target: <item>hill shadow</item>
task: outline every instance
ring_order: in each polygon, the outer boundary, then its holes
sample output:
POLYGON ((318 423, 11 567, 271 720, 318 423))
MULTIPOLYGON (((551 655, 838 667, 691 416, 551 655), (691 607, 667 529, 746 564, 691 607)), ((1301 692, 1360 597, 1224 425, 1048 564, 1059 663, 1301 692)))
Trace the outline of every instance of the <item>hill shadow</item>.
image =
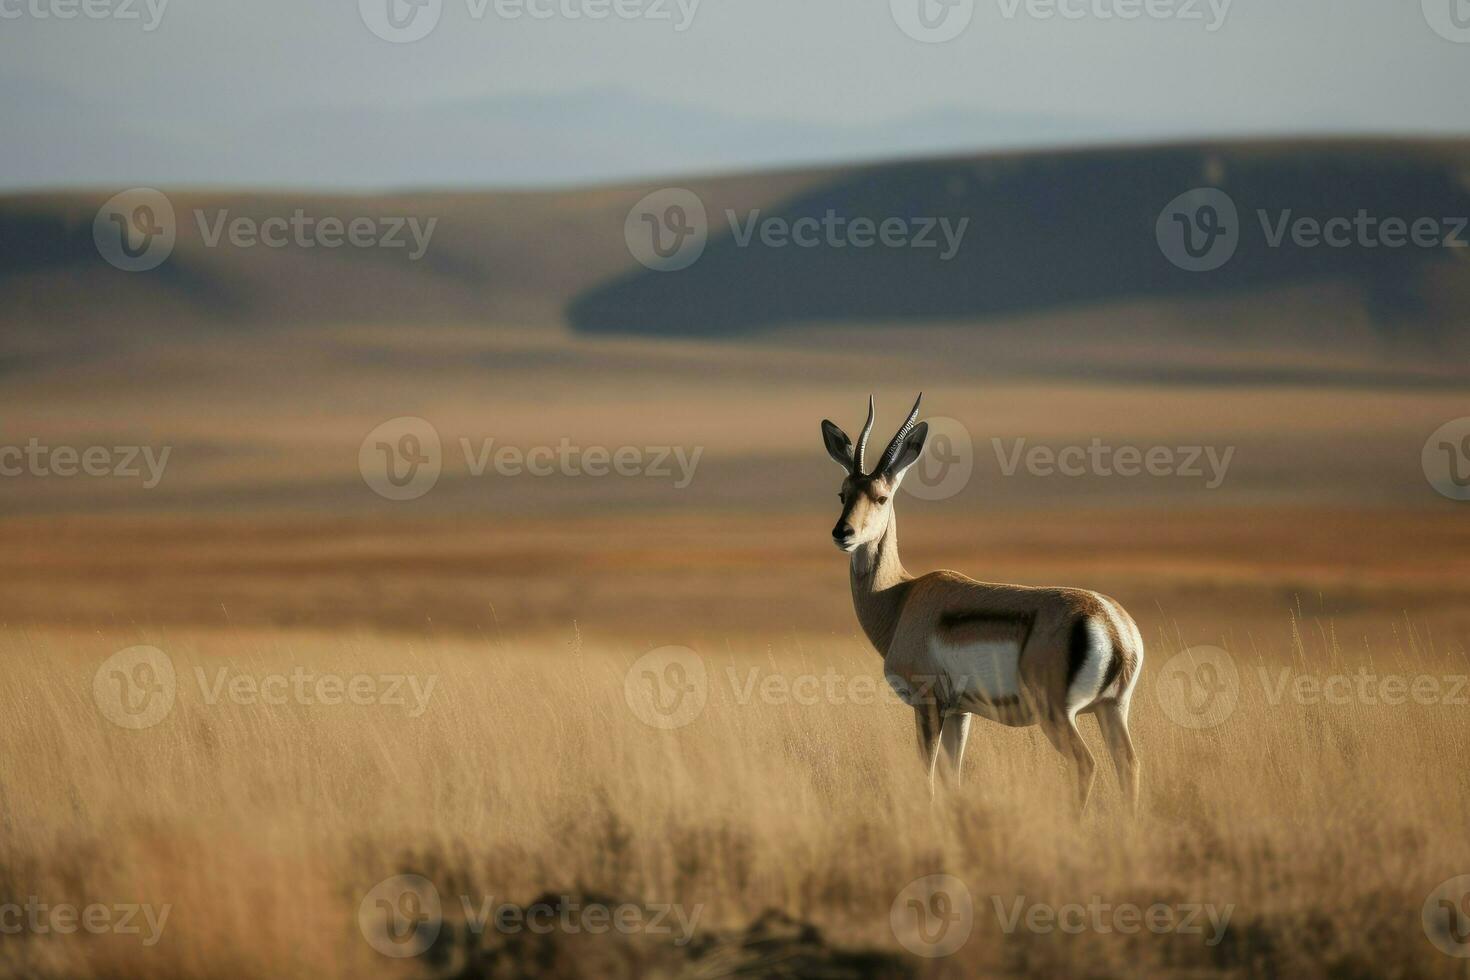
POLYGON ((880 321, 890 326, 942 318, 975 320, 1118 300, 1219 295, 1329 279, 1359 285, 1374 323, 1383 331, 1433 332, 1421 277, 1428 268, 1452 260, 1445 248, 1375 246, 1355 240, 1345 247, 1296 247, 1289 236, 1274 248, 1257 212, 1264 212, 1273 235, 1282 218, 1351 219, 1359 213, 1413 220, 1470 214, 1470 195, 1457 172, 1457 144, 1441 144, 1437 154, 1390 143, 1154 147, 915 162, 860 168, 759 214, 789 227, 801 219, 901 219, 917 231, 922 219, 947 219, 954 230, 967 220, 959 249, 946 262, 942 234, 937 247, 776 245, 745 235, 751 212, 731 213, 708 206, 709 240, 704 253, 689 267, 672 273, 638 268, 574 297, 567 310, 573 328, 585 333, 709 337, 838 320, 880 321), (1155 231, 1161 213, 1175 196, 1199 187, 1219 187, 1238 208, 1239 247, 1223 266, 1208 272, 1185 271, 1166 258, 1155 231))

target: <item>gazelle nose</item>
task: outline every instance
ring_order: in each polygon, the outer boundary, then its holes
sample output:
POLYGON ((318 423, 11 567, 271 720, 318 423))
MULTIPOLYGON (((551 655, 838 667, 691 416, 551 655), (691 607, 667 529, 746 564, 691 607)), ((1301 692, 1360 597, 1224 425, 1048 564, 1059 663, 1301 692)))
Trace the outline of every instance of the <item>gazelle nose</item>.
POLYGON ((847 538, 852 537, 854 533, 850 525, 844 522, 839 522, 833 529, 832 535, 835 540, 841 540, 847 538))

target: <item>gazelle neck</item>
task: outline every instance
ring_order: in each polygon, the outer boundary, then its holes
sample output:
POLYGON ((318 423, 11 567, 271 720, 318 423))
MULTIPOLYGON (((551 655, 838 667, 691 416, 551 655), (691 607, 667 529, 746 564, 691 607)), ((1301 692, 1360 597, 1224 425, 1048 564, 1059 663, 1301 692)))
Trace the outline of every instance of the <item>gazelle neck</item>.
POLYGON ((861 545, 851 554, 850 579, 855 609, 860 625, 880 654, 885 656, 892 641, 911 578, 902 565, 898 554, 896 516, 891 513, 885 532, 875 541, 861 545))

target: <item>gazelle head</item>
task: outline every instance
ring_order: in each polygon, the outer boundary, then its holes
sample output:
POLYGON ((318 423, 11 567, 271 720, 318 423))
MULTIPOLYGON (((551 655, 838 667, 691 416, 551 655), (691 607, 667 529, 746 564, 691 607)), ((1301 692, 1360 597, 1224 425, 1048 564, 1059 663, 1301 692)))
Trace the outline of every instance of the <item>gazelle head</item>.
POLYGON ((846 472, 839 493, 843 508, 832 533, 835 545, 844 552, 854 552, 859 546, 881 539, 891 520, 895 496, 905 472, 920 457, 928 429, 927 422, 916 422, 922 392, 904 422, 870 473, 865 473, 865 449, 874 424, 874 402, 870 395, 867 419, 856 446, 843 430, 829 420, 822 421, 823 442, 829 454, 846 472))

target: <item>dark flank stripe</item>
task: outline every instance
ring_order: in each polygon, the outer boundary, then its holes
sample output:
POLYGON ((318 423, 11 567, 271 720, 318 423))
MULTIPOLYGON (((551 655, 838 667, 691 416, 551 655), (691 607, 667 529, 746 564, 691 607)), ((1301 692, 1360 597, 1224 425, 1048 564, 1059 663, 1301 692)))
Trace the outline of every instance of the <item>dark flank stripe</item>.
POLYGON ((979 611, 953 611, 940 614, 939 625, 941 629, 949 629, 970 624, 993 624, 999 626, 1009 626, 1020 630, 1019 651, 1023 654, 1035 622, 1035 612, 1000 613, 979 611))
POLYGON ((1074 620, 1069 640, 1068 659, 1068 670, 1065 690, 1069 690, 1085 662, 1091 639, 1086 617, 1080 616, 1074 620))

